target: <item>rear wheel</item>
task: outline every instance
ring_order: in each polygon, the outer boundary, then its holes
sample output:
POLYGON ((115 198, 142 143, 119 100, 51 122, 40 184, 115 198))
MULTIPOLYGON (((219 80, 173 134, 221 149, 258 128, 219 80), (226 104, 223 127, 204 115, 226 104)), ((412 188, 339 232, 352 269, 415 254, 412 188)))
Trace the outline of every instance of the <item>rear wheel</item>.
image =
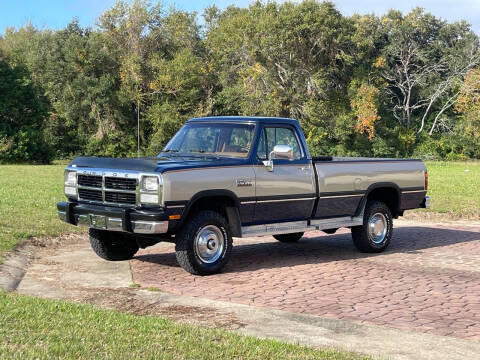
POLYGON ((305 233, 301 232, 299 233, 281 234, 277 235, 273 235, 273 237, 277 240, 281 242, 288 243, 293 243, 297 242, 301 239, 304 234, 305 233))
POLYGON ((131 235, 120 232, 116 232, 101 230, 90 228, 89 231, 89 236, 91 247, 98 256, 106 260, 115 261, 127 260, 132 259, 139 248, 135 238, 131 235))
POLYGON ((176 235, 176 254, 177 262, 188 272, 195 275, 207 275, 219 272, 228 261, 230 256, 233 244, 228 225, 224 217, 215 211, 205 210, 195 213, 176 235))
POLYGON ((363 226, 352 227, 351 231, 353 241, 358 250, 370 253, 381 252, 385 250, 389 244, 391 240, 393 229, 393 222, 391 212, 389 208, 385 203, 377 201, 369 201, 366 206, 364 213, 363 226))

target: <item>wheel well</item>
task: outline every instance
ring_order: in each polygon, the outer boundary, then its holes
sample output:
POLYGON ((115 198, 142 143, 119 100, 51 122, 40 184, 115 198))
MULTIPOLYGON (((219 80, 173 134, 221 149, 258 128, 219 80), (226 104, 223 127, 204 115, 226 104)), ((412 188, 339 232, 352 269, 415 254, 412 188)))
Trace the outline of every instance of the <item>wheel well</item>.
POLYGON ((398 217, 399 213, 399 209, 400 201, 398 192, 395 188, 389 187, 383 187, 379 188, 375 188, 367 195, 367 200, 373 200, 380 201, 386 204, 389 208, 391 212, 393 217, 398 217))
POLYGON ((224 211, 225 207, 231 206, 235 206, 234 200, 227 196, 209 196, 200 198, 193 203, 189 211, 196 210, 213 210, 218 212, 225 216, 226 215, 224 211))
POLYGON ((217 196, 208 196, 202 197, 194 201, 194 202, 187 210, 186 219, 192 214, 198 211, 203 210, 210 210, 215 211, 219 213, 226 218, 229 225, 232 236, 239 237, 241 236, 241 225, 238 207, 234 199, 228 196, 224 195, 219 195, 217 196))

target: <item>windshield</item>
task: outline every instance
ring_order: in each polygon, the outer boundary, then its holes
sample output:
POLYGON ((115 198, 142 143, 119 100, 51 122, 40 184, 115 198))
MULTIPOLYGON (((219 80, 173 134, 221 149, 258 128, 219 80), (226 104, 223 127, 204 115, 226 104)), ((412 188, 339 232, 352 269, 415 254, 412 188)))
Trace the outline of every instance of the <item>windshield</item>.
POLYGON ((247 158, 249 153, 254 134, 254 125, 248 124, 206 123, 195 123, 193 124, 188 124, 181 128, 177 134, 173 137, 163 150, 163 152, 182 153, 189 153, 210 154, 219 156, 247 158))

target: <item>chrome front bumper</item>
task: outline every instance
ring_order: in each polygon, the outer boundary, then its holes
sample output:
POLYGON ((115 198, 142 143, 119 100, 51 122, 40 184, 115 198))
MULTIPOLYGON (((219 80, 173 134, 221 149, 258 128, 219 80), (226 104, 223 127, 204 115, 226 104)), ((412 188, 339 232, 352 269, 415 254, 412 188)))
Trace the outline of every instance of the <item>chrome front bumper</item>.
POLYGON ((102 207, 79 205, 62 202, 57 205, 58 213, 60 220, 78 226, 85 226, 97 229, 112 231, 121 231, 142 234, 163 234, 168 232, 169 222, 162 213, 148 213, 142 212, 138 213, 134 212, 130 213, 122 209, 115 209, 102 207))

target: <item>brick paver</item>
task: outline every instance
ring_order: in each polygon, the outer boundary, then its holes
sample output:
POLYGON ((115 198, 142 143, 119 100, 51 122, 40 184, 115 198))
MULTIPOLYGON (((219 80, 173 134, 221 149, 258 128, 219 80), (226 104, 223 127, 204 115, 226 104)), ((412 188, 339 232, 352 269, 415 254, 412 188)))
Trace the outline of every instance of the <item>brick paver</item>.
POLYGON ((361 254, 354 249, 349 232, 343 229, 334 235, 326 235, 321 232, 308 233, 298 244, 283 244, 270 237, 234 240, 234 249, 229 263, 223 273, 207 277, 191 276, 176 264, 173 244, 163 243, 141 251, 131 263, 134 281, 145 287, 155 287, 167 292, 266 307, 295 312, 368 323, 480 341, 480 227, 440 226, 402 226, 396 228, 388 251, 381 254, 361 254))

